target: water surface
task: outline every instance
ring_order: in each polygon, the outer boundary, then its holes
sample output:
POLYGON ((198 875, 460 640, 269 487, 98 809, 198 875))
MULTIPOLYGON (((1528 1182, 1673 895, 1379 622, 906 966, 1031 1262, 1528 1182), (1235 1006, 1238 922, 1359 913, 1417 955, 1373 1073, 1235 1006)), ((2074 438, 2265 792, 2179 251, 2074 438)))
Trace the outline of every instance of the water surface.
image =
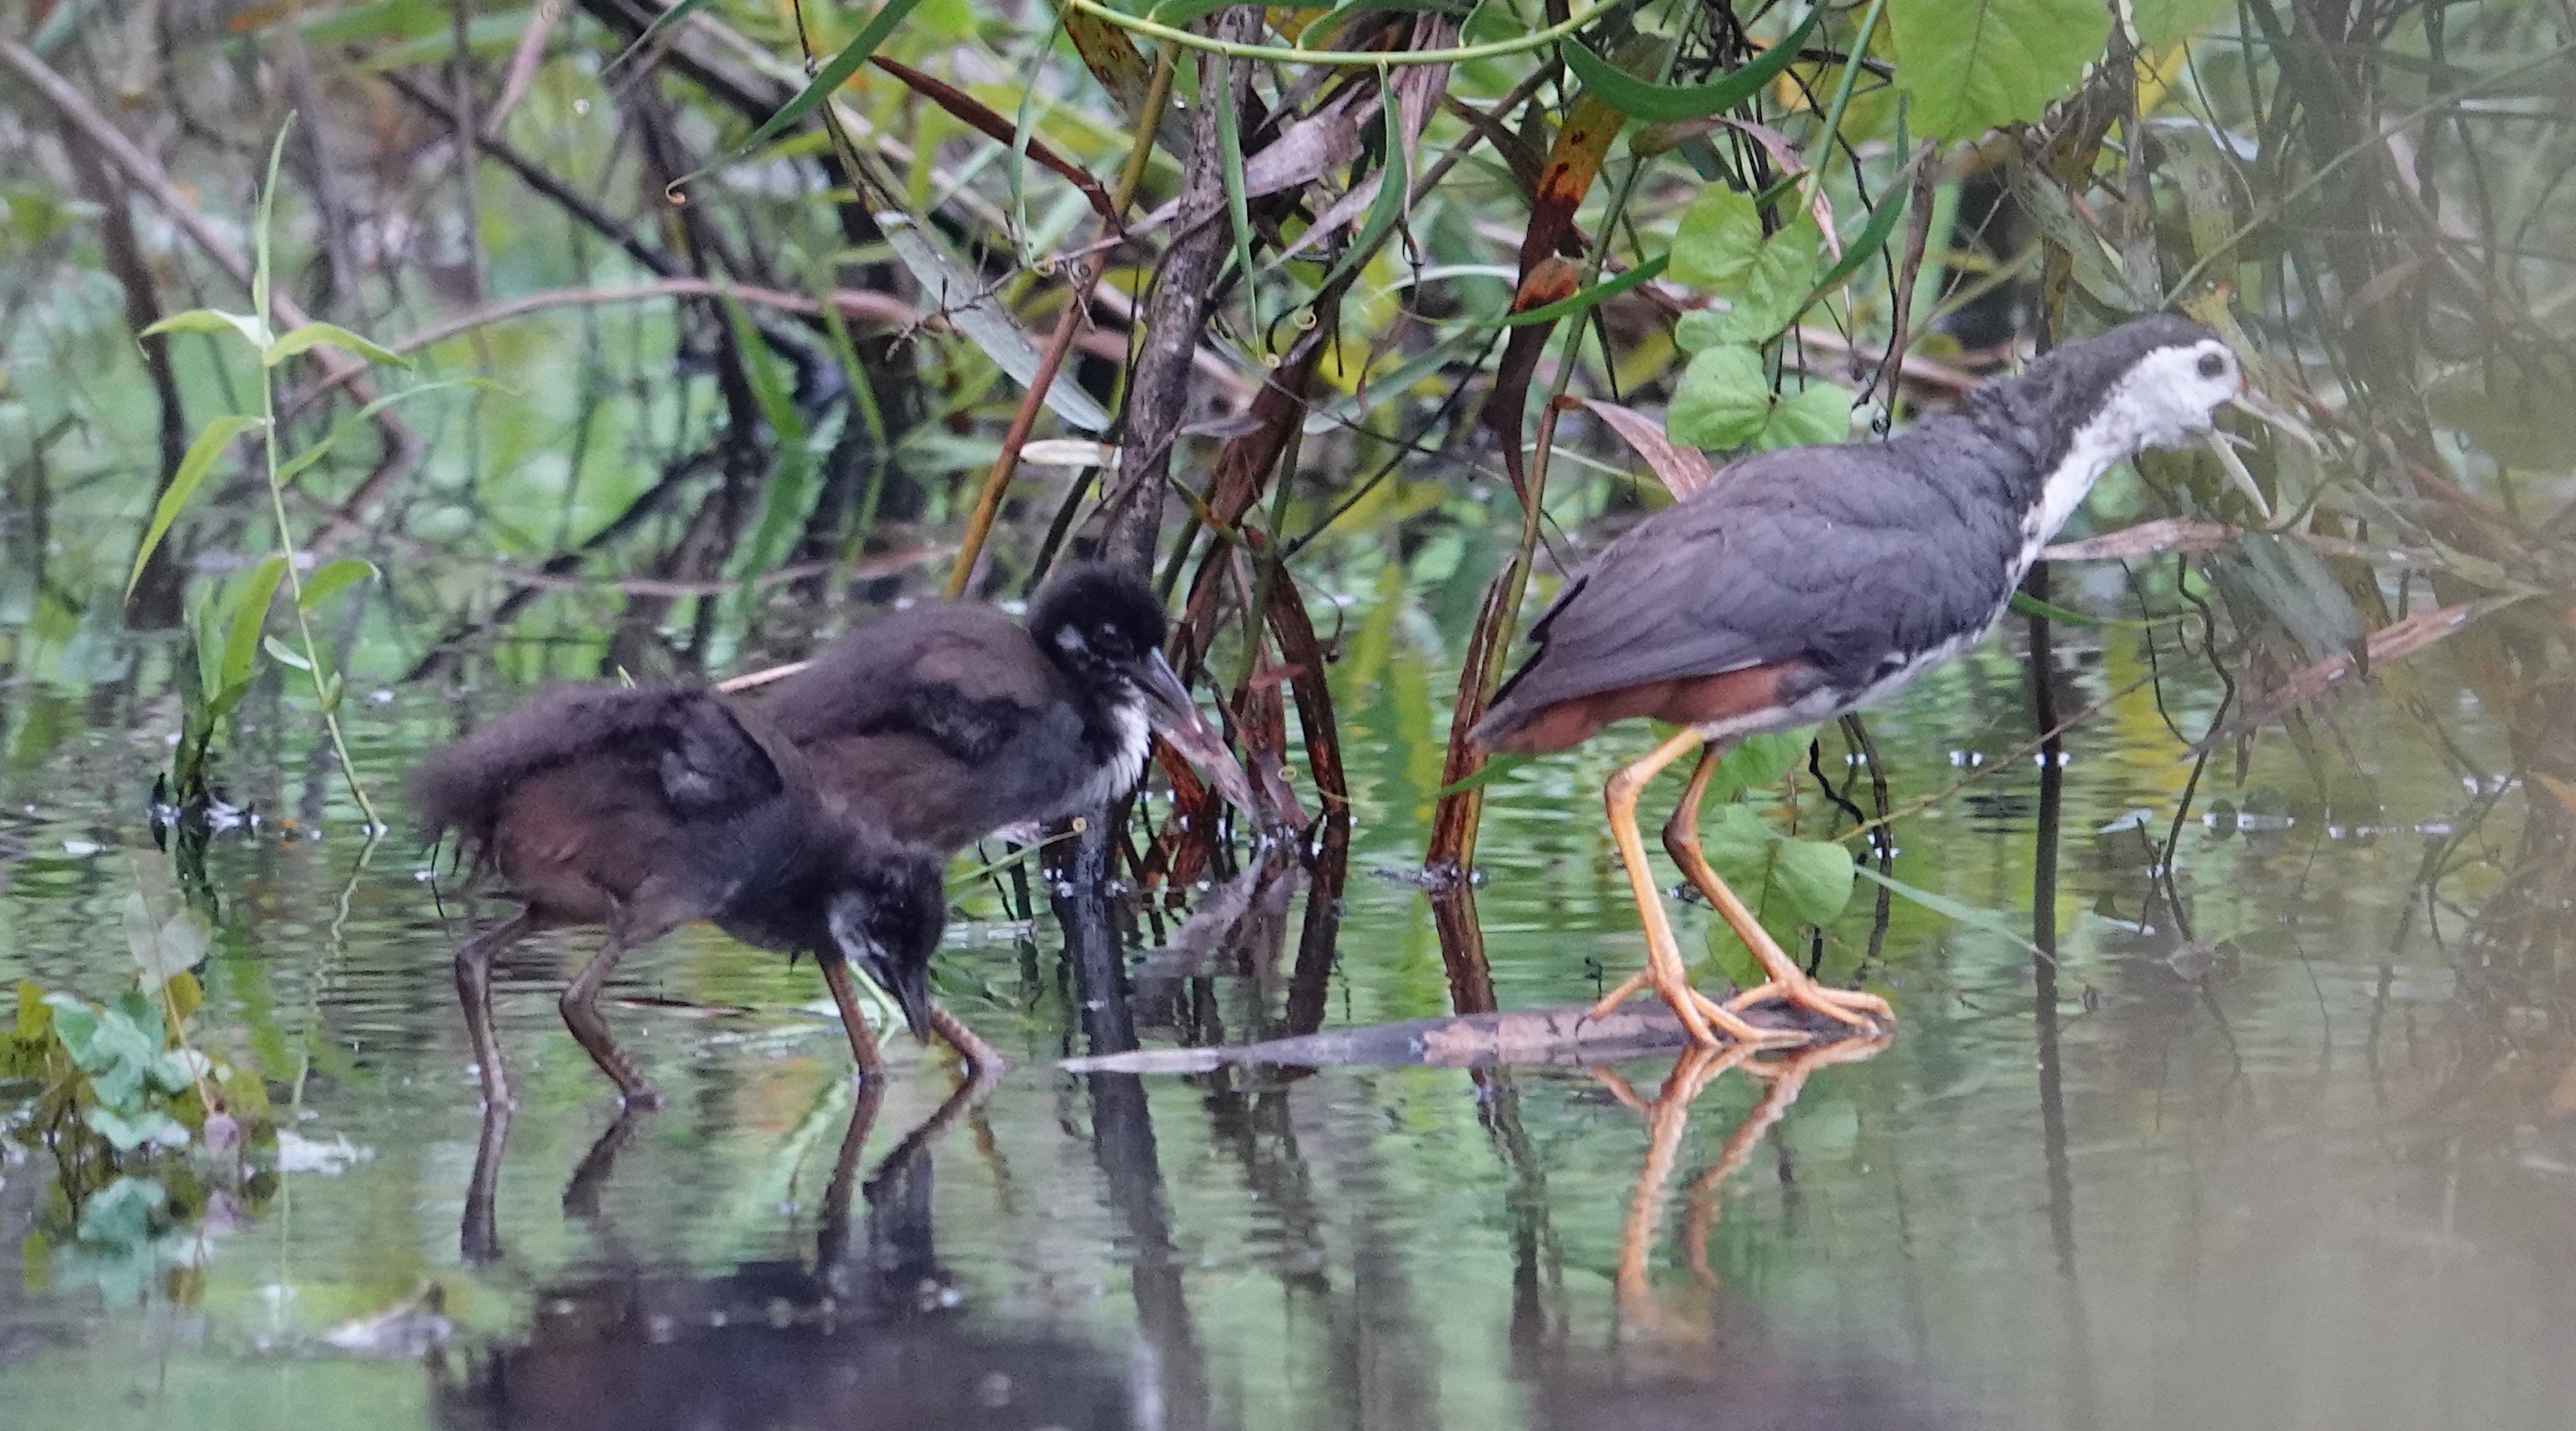
MULTIPOLYGON (((2184 683, 2122 696, 2069 737, 2060 790, 2041 788, 2018 623, 1874 721, 1897 805, 1977 782, 1898 828, 1897 878, 1985 916, 1970 924, 1898 899, 1867 980, 1895 1000, 1903 1026, 1876 1057, 1815 1068, 1794 1091, 1738 1068, 1652 1108, 1671 1058, 1602 1071, 1391 1068, 1086 1079, 1052 1067, 1083 1043, 1057 925, 1010 921, 992 890, 970 891, 942 957, 942 995, 1017 1065, 980 1104, 949 1104, 955 1072, 904 1042, 881 1096, 855 1091, 817 978, 694 929, 628 958, 609 1014, 670 1105, 627 1123, 552 1007, 587 934, 528 942, 500 970, 500 1029, 522 1097, 497 1174, 488 1261, 466 1257, 464 1215, 485 1133, 447 970, 453 938, 495 905, 433 894, 428 858, 399 837, 364 851, 301 723, 249 737, 236 783, 272 792, 262 825, 213 840, 203 882, 217 899, 207 1036, 267 1072, 302 1152, 247 1204, 165 1239, 147 1266, 68 1237, 44 1158, 0 1167, 0 1396, 13 1426, 1368 1427, 2544 1427, 2576 1420, 2576 1051, 2549 1015, 2551 979, 2481 918, 2520 800, 2444 763, 2411 723, 2349 700, 2320 767, 2266 740, 2240 783, 2222 755, 2177 834, 2169 826, 2193 767, 2165 720, 2198 735, 2217 699, 2184 683), (2036 879, 2054 867, 2054 965, 2028 941, 2036 879), (2172 899, 2154 879, 2173 837, 2172 899)), ((1337 933, 1319 946, 1302 873, 1273 882, 1215 951, 1131 950, 1146 1041, 1268 1032, 1319 991, 1326 1028, 1443 1014, 1452 996, 1429 901, 1415 884, 1458 633, 1401 594, 1358 618, 1336 676, 1357 810, 1337 933)), ((102 997, 131 981, 123 904, 171 878, 141 819, 174 708, 23 672, 3 690, 12 756, 0 781, 0 977, 102 997)), ((1597 816, 1600 778, 1650 737, 1640 728, 1497 782, 1476 897, 1496 995, 1505 1008, 1573 1004, 1633 966, 1643 946, 1597 816)), ((407 687, 349 709, 360 757, 386 792, 414 754, 508 696, 407 687)), ((2062 701, 2100 702, 2144 671, 2131 645, 2059 632, 2062 701)), ((1827 972, 1848 975, 1872 937, 1867 885, 1830 939, 1827 972)), ((1805 780, 1795 818, 1830 817, 1805 780)))

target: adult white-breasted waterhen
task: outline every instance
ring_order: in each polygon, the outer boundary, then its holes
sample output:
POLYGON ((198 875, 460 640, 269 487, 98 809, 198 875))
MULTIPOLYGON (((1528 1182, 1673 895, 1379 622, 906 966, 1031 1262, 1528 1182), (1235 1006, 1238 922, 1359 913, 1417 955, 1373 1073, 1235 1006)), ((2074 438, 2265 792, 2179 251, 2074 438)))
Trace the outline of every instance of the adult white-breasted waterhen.
POLYGON ((1997 621, 2027 569, 2108 468, 2144 448, 2180 446, 2210 431, 2214 410, 2240 393, 2239 362, 2215 332, 2182 317, 2160 314, 2060 348, 1971 392, 1959 413, 1928 419, 1883 442, 1776 450, 1746 459, 1618 538, 1566 586, 1529 632, 1538 649, 1505 685, 1472 735, 1487 749, 1534 754, 1569 748, 1619 720, 1642 715, 1686 728, 1613 776, 1607 787, 1608 820, 1648 937, 1647 969, 1602 999, 1600 1013, 1650 985, 1698 1040, 1770 1038, 1740 1016, 1747 1005, 1772 998, 1863 1028, 1893 1015, 1876 995, 1821 987, 1787 957, 1699 853, 1695 818, 1716 761, 1739 738, 1831 720, 1889 692, 1973 644, 1997 621), (1723 1005, 1694 991, 1648 866, 1635 812, 1639 791, 1666 765, 1697 748, 1701 761, 1663 832, 1668 853, 1760 960, 1769 981, 1723 1005))
POLYGON ((630 1104, 655 1104, 659 1097, 617 1046, 595 1004, 622 953, 694 920, 706 920, 757 947, 816 955, 861 1071, 874 1075, 882 1066, 846 965, 854 960, 897 1000, 917 1037, 936 1030, 982 1071, 996 1068, 993 1052, 929 997, 928 966, 946 919, 941 859, 932 851, 897 839, 827 799, 800 754, 757 716, 704 689, 560 686, 544 690, 464 740, 423 759, 411 783, 426 836, 456 831, 476 872, 491 869, 526 906, 520 914, 466 943, 455 955, 455 974, 487 1100, 504 1103, 510 1095, 491 1016, 490 973, 493 956, 525 933, 551 927, 605 925, 605 940, 560 996, 560 1012, 573 1034, 630 1104))
POLYGON ((1050 820, 1125 795, 1144 775, 1151 732, 1158 731, 1239 809, 1253 809, 1245 776, 1161 652, 1167 617, 1149 585, 1122 570, 1086 562, 1057 574, 1036 594, 1023 625, 990 604, 926 603, 866 623, 782 681, 761 705, 766 716, 801 749, 825 788, 895 836, 939 850, 955 850, 1006 827, 1050 820))

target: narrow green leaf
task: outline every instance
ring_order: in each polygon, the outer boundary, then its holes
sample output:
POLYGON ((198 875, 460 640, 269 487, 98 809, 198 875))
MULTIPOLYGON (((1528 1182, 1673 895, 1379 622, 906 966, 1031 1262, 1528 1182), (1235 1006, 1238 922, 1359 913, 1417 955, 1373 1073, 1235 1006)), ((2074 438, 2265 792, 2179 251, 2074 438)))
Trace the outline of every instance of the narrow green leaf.
POLYGON ((264 426, 264 418, 228 413, 210 420, 189 446, 155 510, 136 555, 124 597, 130 600, 143 568, 191 496, 229 444, 244 433, 264 426))
POLYGON ((1508 754, 1499 754, 1489 758, 1478 771, 1433 792, 1433 799, 1442 798, 1480 788, 1531 763, 1531 757, 1508 754))
POLYGON ((1578 40, 1568 38, 1558 46, 1563 60, 1582 82, 1587 94, 1596 96, 1626 115, 1651 121, 1669 121, 1713 115, 1741 104, 1786 69, 1796 58, 1828 8, 1818 2, 1794 32, 1735 71, 1711 81, 1693 85, 1654 84, 1616 68, 1578 40))
POLYGON ((1817 296, 1830 291, 1856 272, 1884 247, 1909 205, 1911 185, 1903 182, 1910 170, 1910 164, 1906 172, 1901 172, 1893 185, 1894 193, 1882 199, 1859 236, 1846 247, 1843 256, 1815 284, 1817 296))
POLYGON ((630 58, 644 51, 674 26, 691 14, 703 8, 709 0, 680 0, 653 20, 634 42, 618 53, 606 68, 608 72, 613 72, 630 58))
POLYGON ((276 473, 276 481, 282 487, 290 485, 306 470, 319 461, 331 451, 339 437, 340 429, 335 430, 281 465, 276 473))
POLYGON ((2113 625, 2112 621, 2044 602, 2017 588, 2008 600, 2012 609, 2023 614, 2059 623, 2089 627, 2107 627, 2113 625))
MULTIPOLYGON (((819 487, 820 467, 807 420, 795 404, 790 376, 739 304, 727 300, 725 306, 756 402, 777 439, 776 461, 765 487, 761 510, 731 569, 737 576, 749 578, 780 564, 808 515, 819 487)), ((747 612, 759 597, 748 585, 741 594, 747 612)))
POLYGON ((252 307, 259 331, 251 341, 264 352, 272 337, 271 318, 272 230, 274 203, 284 144, 295 118, 293 111, 288 112, 274 140, 258 205, 255 235, 255 262, 252 289, 252 307))
POLYGON ((1380 187, 1360 230, 1349 247, 1317 287, 1318 292, 1330 290, 1343 275, 1372 255, 1403 213, 1410 186, 1411 157, 1405 150, 1400 119, 1400 107, 1388 75, 1380 74, 1384 166, 1378 175, 1380 187))
POLYGON ((409 360, 339 325, 317 321, 305 324, 279 337, 262 351, 262 366, 273 367, 316 346, 327 346, 350 352, 373 363, 407 369, 411 366, 409 360))
POLYGON ((804 88, 757 128, 742 147, 742 151, 757 147, 802 119, 832 95, 873 53, 918 4, 920 0, 888 0, 843 50, 822 66, 804 88))
POLYGON ((258 319, 250 315, 236 314, 208 308, 200 308, 169 316, 143 329, 138 338, 170 333, 205 333, 210 334, 237 333, 256 348, 265 342, 265 331, 258 319))
POLYGON ((294 670, 310 673, 313 665, 302 655, 273 636, 263 634, 260 646, 277 662, 294 670))
POLYGON ((1957 922, 1998 936, 2034 954, 2042 953, 2028 938, 2025 930, 1999 913, 1970 906, 1951 898, 1924 890, 1882 874, 1867 860, 1855 860, 1852 865, 1856 875, 1887 888, 1898 896, 1957 922))
POLYGON ((1229 78, 1233 61, 1223 56, 1202 56, 1200 102, 1211 105, 1217 133, 1224 188, 1237 265, 1242 275, 1251 331, 1263 330, 1252 250, 1253 233, 1250 220, 1238 115, 1229 78))
POLYGON ((286 573, 285 558, 272 555, 249 575, 231 611, 223 653, 220 687, 225 690, 248 685, 274 594, 286 573))
POLYGON ((343 589, 378 576, 378 570, 368 561, 344 557, 326 564, 303 584, 300 605, 308 613, 317 610, 327 601, 343 589))
POLYGON ((1515 327, 1538 323, 1550 323, 1573 316, 1650 281, 1664 272, 1670 261, 1669 254, 1656 256, 1611 279, 1558 301, 1506 317, 1502 326, 1515 327))

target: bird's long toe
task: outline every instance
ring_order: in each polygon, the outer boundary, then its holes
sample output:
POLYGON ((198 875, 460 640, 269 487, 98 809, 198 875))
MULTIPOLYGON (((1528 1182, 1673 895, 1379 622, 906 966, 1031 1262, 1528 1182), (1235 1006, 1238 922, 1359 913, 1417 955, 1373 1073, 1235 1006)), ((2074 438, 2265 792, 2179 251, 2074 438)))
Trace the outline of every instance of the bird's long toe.
POLYGON ((1869 1034, 1880 1032, 1896 1023, 1892 1008, 1882 997, 1862 991, 1831 988, 1804 976, 1791 980, 1775 980, 1746 991, 1728 1002, 1729 1012, 1737 1013, 1766 1002, 1776 1001, 1817 1014, 1869 1034))

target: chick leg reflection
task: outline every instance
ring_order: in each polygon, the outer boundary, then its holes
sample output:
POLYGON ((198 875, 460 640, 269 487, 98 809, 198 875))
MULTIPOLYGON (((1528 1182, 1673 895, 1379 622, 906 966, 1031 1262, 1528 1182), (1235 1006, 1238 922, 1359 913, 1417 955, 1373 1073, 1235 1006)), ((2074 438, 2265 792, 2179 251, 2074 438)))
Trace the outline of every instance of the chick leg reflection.
POLYGON ((1681 1057, 1651 1103, 1607 1070, 1594 1070, 1617 1099, 1646 1116, 1649 1132, 1648 1152, 1629 1205, 1614 1284, 1623 1319, 1659 1336, 1670 1331, 1652 1297, 1648 1258, 1657 1237, 1693 1101, 1728 1068, 1739 1068, 1767 1085, 1761 1098, 1724 1144, 1715 1163, 1692 1181, 1685 1231, 1694 1276, 1712 1290, 1718 1281, 1708 1264, 1706 1245, 1715 1223, 1723 1183, 1747 1163, 1762 1137, 1782 1118, 1816 1068, 1872 1058, 1891 1041, 1883 1037, 1847 1039, 1807 1048, 1773 1061, 1752 1058, 1754 1050, 1740 1046, 1690 1050, 1681 1057))

